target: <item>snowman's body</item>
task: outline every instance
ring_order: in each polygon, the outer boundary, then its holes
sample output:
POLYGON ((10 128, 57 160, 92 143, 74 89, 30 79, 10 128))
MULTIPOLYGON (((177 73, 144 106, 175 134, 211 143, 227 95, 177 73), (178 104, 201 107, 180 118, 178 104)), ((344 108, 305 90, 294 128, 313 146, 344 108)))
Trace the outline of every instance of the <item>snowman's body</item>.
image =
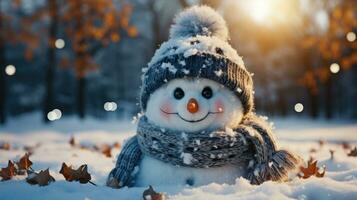
POLYGON ((241 166, 237 166, 229 165, 220 167, 208 168, 193 168, 189 167, 175 166, 169 163, 165 163, 152 157, 144 155, 142 159, 140 164, 138 173, 136 177, 135 185, 141 187, 147 187, 148 185, 152 185, 156 186, 161 185, 185 185, 198 186, 213 183, 224 184, 222 183, 230 184, 234 184, 236 179, 244 174, 244 168, 241 166))
POLYGON ((140 104, 144 115, 139 121, 137 134, 124 145, 118 157, 115 168, 111 171, 108 177, 107 185, 111 187, 121 187, 133 185, 146 187, 150 185, 202 185, 212 183, 223 183, 232 184, 240 176, 249 179, 251 183, 258 184, 268 180, 281 181, 288 179, 288 172, 299 166, 300 160, 297 156, 285 150, 279 150, 269 125, 252 112, 254 108, 253 93, 253 81, 251 75, 246 69, 242 59, 230 45, 228 31, 225 21, 218 13, 206 6, 195 6, 180 13, 175 19, 170 31, 170 39, 161 45, 149 63, 147 68, 143 68, 142 85, 140 96, 140 104), (235 163, 234 167, 227 163, 235 163), (208 169, 204 166, 213 166, 208 169))
MULTIPOLYGON (((222 85, 211 80, 195 78, 196 79, 175 79, 166 84, 151 94, 148 104, 148 108, 145 114, 150 122, 163 128, 173 130, 186 132, 207 131, 219 128, 225 128, 234 129, 241 121, 243 114, 243 109, 240 100, 229 90, 222 85)), ((202 185, 212 183, 222 183, 233 184, 236 178, 242 176, 245 172, 243 166, 235 166, 229 165, 220 167, 206 168, 196 168, 177 166, 158 160, 147 155, 143 155, 136 178, 135 185, 139 186, 158 185, 202 185)))

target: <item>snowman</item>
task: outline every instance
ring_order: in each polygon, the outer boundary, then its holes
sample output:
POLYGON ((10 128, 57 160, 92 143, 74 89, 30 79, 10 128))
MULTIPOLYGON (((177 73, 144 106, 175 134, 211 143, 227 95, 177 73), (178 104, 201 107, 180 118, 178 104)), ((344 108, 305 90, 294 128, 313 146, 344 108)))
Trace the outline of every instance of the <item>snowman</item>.
POLYGON ((212 9, 206 6, 194 6, 180 13, 175 19, 170 31, 170 39, 162 44, 146 68, 144 68, 142 78, 143 82, 140 96, 142 115, 139 120, 136 135, 128 140, 120 153, 115 167, 108 176, 107 184, 112 187, 162 185, 184 185, 197 186, 212 183, 221 183, 234 184, 237 178, 242 177, 247 179, 253 184, 259 184, 267 180, 278 181, 286 181, 289 173, 299 165, 300 158, 289 151, 280 150, 267 122, 253 112, 253 84, 251 75, 245 67, 241 57, 237 53, 228 43, 228 31, 225 22, 221 16, 212 9))

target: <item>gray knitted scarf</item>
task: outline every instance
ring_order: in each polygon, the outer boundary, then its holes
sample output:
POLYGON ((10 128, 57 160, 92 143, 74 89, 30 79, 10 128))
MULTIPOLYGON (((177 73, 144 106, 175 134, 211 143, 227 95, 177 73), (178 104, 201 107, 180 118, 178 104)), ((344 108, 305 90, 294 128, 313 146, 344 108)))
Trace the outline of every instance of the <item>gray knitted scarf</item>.
POLYGON ((231 164, 239 166, 246 163, 253 158, 253 152, 249 150, 251 146, 246 140, 243 131, 238 132, 231 130, 226 131, 222 130, 218 130, 210 132, 205 131, 185 133, 186 132, 168 130, 158 127, 148 122, 147 117, 142 117, 139 122, 138 126, 137 135, 138 142, 141 150, 144 154, 148 155, 164 162, 182 166, 201 168, 216 167, 231 164))
POLYGON ((277 150, 277 146, 269 125, 263 120, 250 112, 242 121, 240 126, 233 130, 217 130, 209 132, 195 132, 187 133, 178 131, 166 130, 150 123, 145 116, 140 118, 136 136, 132 137, 124 146, 118 157, 117 163, 114 169, 110 172, 107 183, 109 186, 120 187, 133 185, 135 180, 134 173, 134 168, 140 164, 142 154, 148 155, 164 162, 182 166, 197 168, 205 168, 222 166, 228 164, 247 167, 245 178, 249 179, 252 184, 259 184, 267 180, 282 181, 287 179, 288 172, 295 168, 299 165, 301 159, 297 156, 285 150, 277 150), (113 186, 113 179, 118 184, 113 186))

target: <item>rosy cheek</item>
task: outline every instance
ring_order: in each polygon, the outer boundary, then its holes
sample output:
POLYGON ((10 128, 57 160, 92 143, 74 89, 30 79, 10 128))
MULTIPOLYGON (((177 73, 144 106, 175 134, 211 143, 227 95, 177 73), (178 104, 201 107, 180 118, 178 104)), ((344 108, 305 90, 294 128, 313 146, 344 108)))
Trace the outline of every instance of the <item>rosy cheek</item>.
POLYGON ((165 112, 161 112, 161 114, 164 118, 168 119, 170 118, 170 114, 166 114, 168 113, 172 113, 173 109, 173 107, 169 101, 167 100, 168 101, 163 101, 160 106, 160 109, 165 112))
POLYGON ((215 101, 215 111, 218 112, 224 112, 224 105, 222 100, 220 99, 219 99, 215 101))

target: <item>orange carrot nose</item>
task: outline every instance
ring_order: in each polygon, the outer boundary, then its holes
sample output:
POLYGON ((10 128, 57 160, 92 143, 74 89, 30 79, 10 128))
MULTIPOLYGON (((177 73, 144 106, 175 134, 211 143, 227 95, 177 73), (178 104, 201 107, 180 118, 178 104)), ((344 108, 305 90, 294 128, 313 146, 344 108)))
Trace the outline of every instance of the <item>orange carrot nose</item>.
POLYGON ((187 109, 190 113, 194 114, 194 113, 198 112, 199 109, 199 105, 196 99, 192 98, 188 101, 187 105, 187 109))

